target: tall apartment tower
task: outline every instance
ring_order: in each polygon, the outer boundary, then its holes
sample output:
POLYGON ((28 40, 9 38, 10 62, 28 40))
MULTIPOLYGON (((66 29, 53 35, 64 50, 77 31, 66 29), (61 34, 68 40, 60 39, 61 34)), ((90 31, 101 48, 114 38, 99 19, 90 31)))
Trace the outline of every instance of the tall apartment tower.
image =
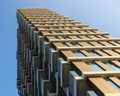
POLYGON ((74 21, 74 20, 44 8, 27 8, 25 9, 17 9, 17 13, 18 28, 17 33, 17 84, 18 92, 19 96, 120 96, 120 38, 115 38, 111 36, 107 33, 102 33, 97 29, 91 28, 87 25, 74 21))

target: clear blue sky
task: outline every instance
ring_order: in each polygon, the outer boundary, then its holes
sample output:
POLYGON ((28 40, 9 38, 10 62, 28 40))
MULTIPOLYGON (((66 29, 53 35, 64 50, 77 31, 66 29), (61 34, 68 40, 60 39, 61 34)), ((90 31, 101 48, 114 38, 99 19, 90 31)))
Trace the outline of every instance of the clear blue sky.
POLYGON ((112 36, 116 37, 120 37, 120 0, 3 0, 1 1, 0 10, 0 55, 0 96, 19 96, 17 95, 16 84, 16 31, 17 27, 16 18, 16 10, 17 8, 30 7, 45 7, 52 10, 70 17, 85 24, 89 24, 91 27, 100 29, 100 31, 107 32, 109 32, 112 36))

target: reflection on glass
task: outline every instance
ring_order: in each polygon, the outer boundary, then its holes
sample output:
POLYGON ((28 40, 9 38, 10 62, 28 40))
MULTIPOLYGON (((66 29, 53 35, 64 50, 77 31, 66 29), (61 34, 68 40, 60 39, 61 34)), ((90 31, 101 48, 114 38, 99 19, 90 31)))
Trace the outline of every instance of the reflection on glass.
POLYGON ((113 82, 107 78, 104 79, 114 88, 119 92, 120 92, 120 88, 113 82))
POLYGON ((120 68, 118 67, 114 64, 110 62, 107 62, 106 65, 108 67, 111 69, 116 71, 120 71, 120 68))
POLYGON ((79 57, 84 57, 84 53, 83 55, 80 51, 75 51, 74 54, 79 57))
POLYGON ((89 52, 92 56, 98 56, 100 55, 95 52, 91 50, 87 52, 89 52))
POLYGON ((93 62, 90 62, 86 64, 93 70, 96 71, 104 71, 100 66, 93 62))
POLYGON ((69 46, 65 43, 62 44, 66 47, 67 47, 69 46))

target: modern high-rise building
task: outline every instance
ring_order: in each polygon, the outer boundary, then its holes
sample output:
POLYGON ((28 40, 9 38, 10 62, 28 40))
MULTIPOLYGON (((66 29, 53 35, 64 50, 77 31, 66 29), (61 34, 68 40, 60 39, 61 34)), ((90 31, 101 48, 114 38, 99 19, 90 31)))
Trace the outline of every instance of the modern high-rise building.
POLYGON ((115 38, 109 35, 109 33, 102 33, 97 29, 91 28, 87 25, 74 21, 74 20, 44 8, 28 8, 24 9, 18 9, 17 12, 18 29, 17 32, 17 71, 17 84, 18 92, 19 96, 120 96, 120 38, 115 38))

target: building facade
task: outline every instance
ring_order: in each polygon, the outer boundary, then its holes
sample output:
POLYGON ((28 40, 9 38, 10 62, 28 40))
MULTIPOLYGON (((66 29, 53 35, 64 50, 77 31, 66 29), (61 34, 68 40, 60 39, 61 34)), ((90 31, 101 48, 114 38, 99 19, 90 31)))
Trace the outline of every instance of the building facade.
POLYGON ((109 35, 109 33, 103 33, 98 30, 99 29, 91 28, 87 24, 82 24, 79 22, 74 21, 74 20, 44 8, 28 8, 24 9, 17 9, 17 20, 18 24, 17 37, 17 84, 18 92, 19 96, 120 96, 120 38, 115 38, 109 35))

